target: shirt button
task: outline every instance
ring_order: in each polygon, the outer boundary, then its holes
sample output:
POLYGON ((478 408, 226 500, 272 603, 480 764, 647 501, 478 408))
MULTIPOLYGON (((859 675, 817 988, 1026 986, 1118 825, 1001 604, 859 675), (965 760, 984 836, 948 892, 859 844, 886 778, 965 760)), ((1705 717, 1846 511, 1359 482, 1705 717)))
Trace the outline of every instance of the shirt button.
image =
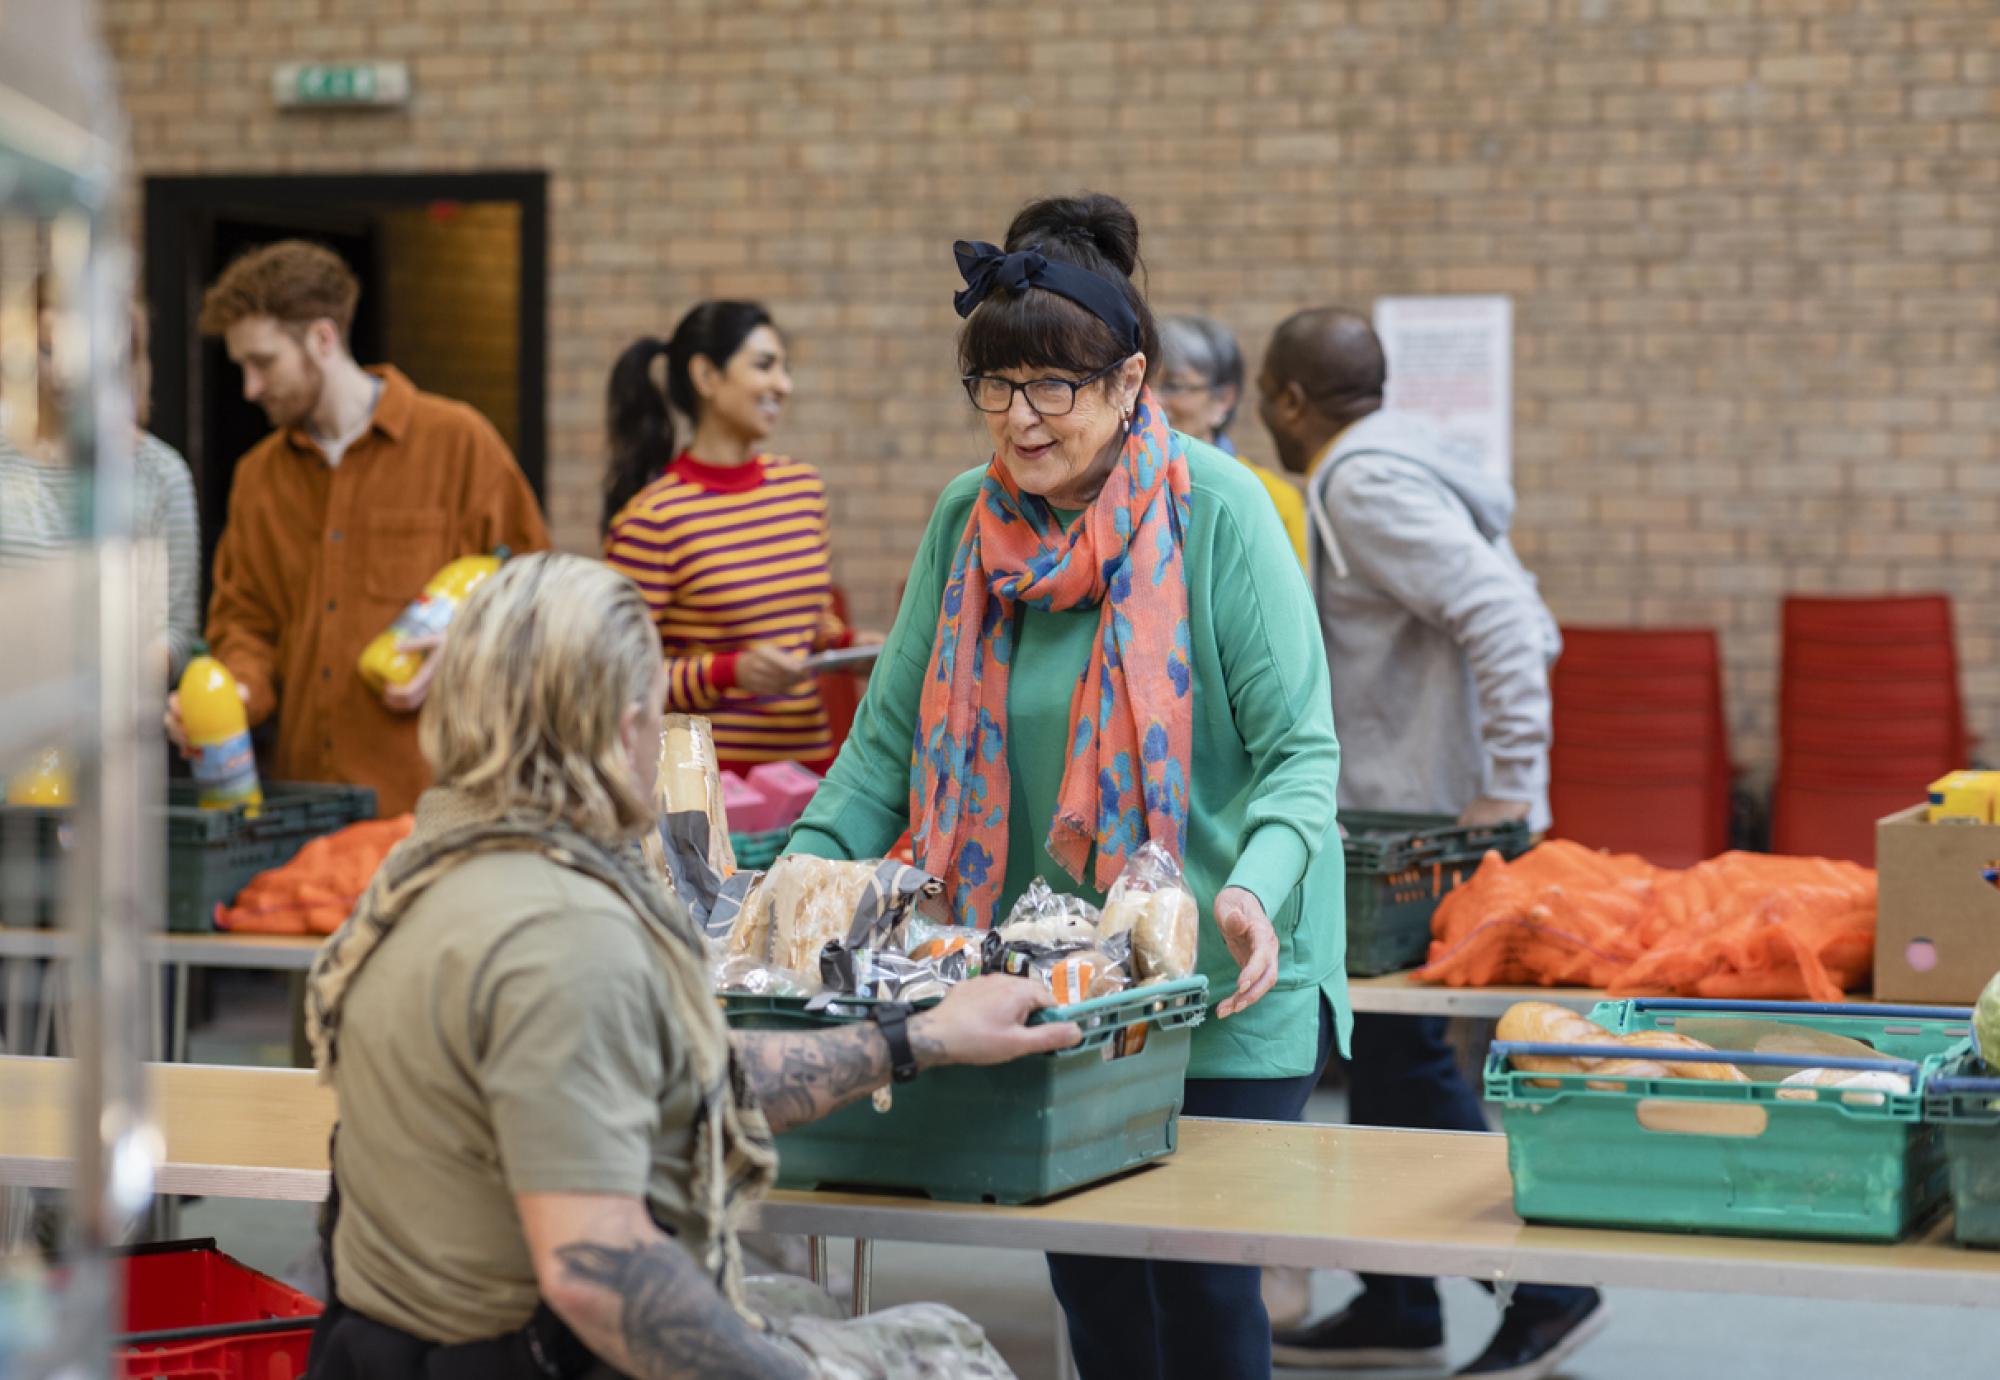
POLYGON ((330 680, 331 676, 331 671, 330 667, 322 667, 322 677, 323 681, 330 680))
POLYGON ((331 739, 323 740, 323 750, 330 752, 333 746, 331 739))
POLYGON ((328 612, 334 612, 337 608, 337 600, 329 600, 326 607, 328 612))
POLYGON ((334 530, 329 535, 329 539, 334 542, 338 542, 342 540, 343 533, 339 530, 334 530))

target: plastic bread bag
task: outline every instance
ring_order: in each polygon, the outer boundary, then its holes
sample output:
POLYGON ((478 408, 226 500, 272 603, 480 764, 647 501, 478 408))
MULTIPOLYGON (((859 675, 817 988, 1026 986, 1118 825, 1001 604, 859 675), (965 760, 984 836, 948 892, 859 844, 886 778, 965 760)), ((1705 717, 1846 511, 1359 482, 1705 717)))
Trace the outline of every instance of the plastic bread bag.
POLYGON ((1107 936, 1130 935, 1138 975, 1143 979, 1180 979, 1192 975, 1196 969, 1199 922, 1199 907, 1172 855, 1155 842, 1147 842, 1134 853, 1108 895, 1100 926, 1107 936))
POLYGON ((1048 945, 1095 942, 1099 937, 1099 911, 1076 896, 1056 893, 1041 877, 1032 880, 1005 920, 995 931, 1006 941, 1048 945))
POLYGON ((725 941, 730 952, 754 955, 772 966, 798 972, 817 973, 820 952, 837 939, 851 948, 871 948, 915 913, 936 918, 943 905, 943 885, 935 877, 894 861, 848 862, 792 854, 779 860, 744 894, 725 941))
POLYGON ((822 989, 822 983, 805 975, 769 967, 745 955, 714 952, 710 964, 711 985, 714 991, 764 996, 811 997, 822 989))
POLYGON ((944 966, 885 951, 850 947, 839 940, 827 944, 820 957, 821 978, 826 989, 853 996, 916 1003, 941 998, 948 988, 967 974, 963 954, 944 966))
POLYGON ((954 981, 977 975, 983 971, 982 950, 988 932, 961 926, 935 923, 921 915, 912 915, 894 932, 892 948, 913 960, 937 964, 943 972, 951 972, 950 964, 957 962, 965 969, 954 981))
POLYGON ((657 846, 649 839, 644 851, 703 926, 724 882, 737 872, 723 802, 720 768, 713 744, 712 727, 706 718, 677 714, 665 715, 655 801, 658 820, 657 846))
POLYGON ((1067 1005, 1124 990, 1131 980, 1125 955, 1130 949, 1122 943, 1045 946, 1022 941, 1006 941, 996 932, 988 935, 984 955, 985 970, 1034 980, 1050 991, 1059 1004, 1067 1005))

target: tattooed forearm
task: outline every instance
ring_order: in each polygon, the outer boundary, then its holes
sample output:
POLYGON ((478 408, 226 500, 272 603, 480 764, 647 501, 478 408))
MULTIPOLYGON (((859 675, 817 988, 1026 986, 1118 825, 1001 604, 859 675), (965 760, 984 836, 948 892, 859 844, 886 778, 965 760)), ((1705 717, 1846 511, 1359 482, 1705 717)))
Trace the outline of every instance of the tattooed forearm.
MULTIPOLYGON (((871 1022, 808 1033, 738 1032, 735 1037, 752 1088, 776 1131, 817 1120, 890 1081, 891 1063, 887 1040, 871 1022)), ((941 1044, 927 1034, 919 1017, 907 1027, 918 1064, 937 1063, 943 1054, 941 1044)))
POLYGON ((794 1353, 745 1325, 683 1249, 669 1240, 662 1239, 619 1246, 599 1241, 577 1241, 555 1251, 568 1282, 605 1291, 623 1355, 612 1357, 601 1343, 593 1347, 605 1361, 637 1380, 768 1380, 810 1376, 810 1368, 794 1353))

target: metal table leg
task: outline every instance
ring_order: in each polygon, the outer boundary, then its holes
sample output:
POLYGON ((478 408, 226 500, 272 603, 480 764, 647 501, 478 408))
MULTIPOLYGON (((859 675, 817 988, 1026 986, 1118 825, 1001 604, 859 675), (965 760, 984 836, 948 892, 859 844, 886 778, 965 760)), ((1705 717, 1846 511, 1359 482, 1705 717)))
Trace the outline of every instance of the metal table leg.
POLYGON ((808 1257, 807 1266, 809 1279, 823 1289, 828 1287, 830 1273, 827 1238, 811 1235, 807 1239, 808 1257))
POLYGON ((32 970, 33 959, 0 959, 0 984, 4 984, 5 1017, 4 1046, 9 1053, 28 1054, 27 1005, 28 973, 32 970))
POLYGON ((872 1241, 856 1239, 854 1246, 854 1259, 852 1288, 853 1316, 858 1319, 871 1311, 873 1247, 872 1241))
POLYGON ((188 1061, 189 965, 177 963, 170 966, 172 987, 170 1020, 171 1025, 168 1056, 169 1062, 184 1063, 188 1061))
POLYGON ((1054 1359, 1054 1373, 1058 1380, 1079 1380, 1068 1338, 1066 1316, 1061 1304, 1058 1300, 1053 1306, 1053 1327, 1055 1354, 1054 1359))

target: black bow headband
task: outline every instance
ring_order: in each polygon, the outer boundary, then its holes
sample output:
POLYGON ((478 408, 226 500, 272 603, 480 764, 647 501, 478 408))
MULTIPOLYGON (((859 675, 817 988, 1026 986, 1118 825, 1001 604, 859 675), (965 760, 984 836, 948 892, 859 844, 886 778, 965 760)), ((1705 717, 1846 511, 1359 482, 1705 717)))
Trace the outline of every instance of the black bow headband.
POLYGON ((954 256, 967 286, 954 295, 953 304, 960 318, 968 317, 997 287, 1016 294, 1031 286, 1056 293, 1082 306, 1110 327, 1131 353, 1139 352, 1142 343, 1139 319, 1122 292, 1108 280, 1086 269, 1045 258, 1034 246, 1009 254, 991 243, 959 241, 954 244, 954 256))

